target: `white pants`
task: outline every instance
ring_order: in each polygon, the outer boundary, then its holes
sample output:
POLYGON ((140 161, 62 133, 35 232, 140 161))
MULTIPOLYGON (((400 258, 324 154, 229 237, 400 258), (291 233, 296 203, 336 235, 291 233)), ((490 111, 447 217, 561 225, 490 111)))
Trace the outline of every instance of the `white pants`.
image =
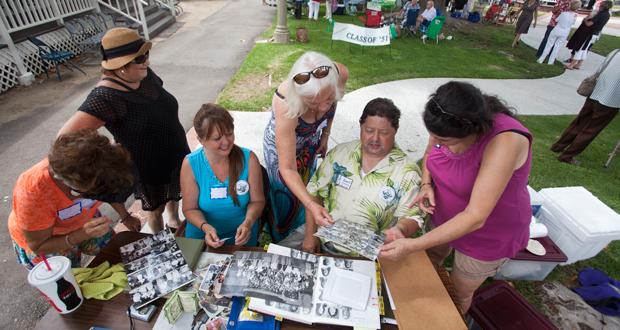
MULTIPOLYGON (((332 2, 331 0, 326 0, 326 11, 325 18, 327 19, 331 19, 332 17, 332 12, 331 8, 332 6, 332 2)), ((337 1, 338 0, 334 0, 332 1, 337 1)))
POLYGON ((309 19, 319 20, 318 19, 319 11, 320 7, 320 3, 319 2, 315 2, 311 0, 311 1, 308 2, 309 9, 309 13, 308 15, 309 19))
POLYGON ((553 64, 556 58, 561 47, 563 47, 566 41, 569 31, 554 28, 551 32, 549 36, 543 52, 538 60, 539 63, 543 63, 545 58, 549 55, 548 64, 553 64), (552 46, 553 48, 552 52, 551 50, 552 46))

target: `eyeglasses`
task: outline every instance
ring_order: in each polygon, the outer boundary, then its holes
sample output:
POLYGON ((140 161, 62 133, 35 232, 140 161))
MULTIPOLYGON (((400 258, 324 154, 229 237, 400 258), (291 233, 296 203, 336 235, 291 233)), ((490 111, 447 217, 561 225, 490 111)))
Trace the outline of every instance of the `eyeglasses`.
POLYGON ((146 62, 149 58, 149 52, 144 53, 146 54, 140 55, 134 58, 131 62, 133 64, 142 64, 146 62))
POLYGON ((469 119, 459 117, 454 114, 445 111, 435 98, 430 98, 437 107, 428 107, 430 113, 437 117, 441 117, 442 116, 446 118, 450 124, 454 127, 462 127, 465 125, 472 125, 472 123, 469 119))
POLYGON ((304 72, 296 74, 293 78, 294 82, 300 85, 304 84, 309 81, 311 76, 313 76, 318 79, 324 78, 328 75, 331 68, 330 66, 320 66, 308 72, 304 72))

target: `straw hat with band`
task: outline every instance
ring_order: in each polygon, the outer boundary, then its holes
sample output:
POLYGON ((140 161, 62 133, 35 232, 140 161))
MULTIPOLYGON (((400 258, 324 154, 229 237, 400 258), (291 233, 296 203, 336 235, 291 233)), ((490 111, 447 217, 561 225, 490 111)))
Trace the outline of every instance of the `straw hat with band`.
POLYGON ((152 45, 151 41, 146 41, 134 30, 127 28, 112 28, 103 37, 101 43, 101 51, 103 59, 100 65, 107 70, 116 70, 126 65, 138 56, 143 55, 151 49, 152 45))

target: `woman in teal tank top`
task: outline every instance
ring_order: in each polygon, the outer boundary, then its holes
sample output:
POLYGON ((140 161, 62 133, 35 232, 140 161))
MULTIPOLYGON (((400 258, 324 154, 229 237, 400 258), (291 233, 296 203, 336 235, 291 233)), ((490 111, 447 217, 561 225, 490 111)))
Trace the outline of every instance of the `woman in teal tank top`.
POLYGON ((262 172, 256 155, 248 149, 241 148, 234 144, 234 128, 233 119, 227 110, 214 104, 209 103, 201 107, 194 119, 194 127, 202 147, 186 156, 181 168, 181 188, 183 196, 183 212, 187 220, 186 237, 204 239, 209 246, 216 248, 226 244, 256 246, 258 237, 258 218, 261 214, 265 205, 262 181, 262 172))

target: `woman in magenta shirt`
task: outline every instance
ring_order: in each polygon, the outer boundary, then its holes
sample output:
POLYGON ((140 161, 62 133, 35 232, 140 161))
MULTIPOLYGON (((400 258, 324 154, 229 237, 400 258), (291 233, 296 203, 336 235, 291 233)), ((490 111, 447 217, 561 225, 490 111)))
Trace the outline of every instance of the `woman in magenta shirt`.
POLYGON ((431 215, 433 229, 419 238, 408 238, 415 230, 413 222, 410 227, 395 227, 387 231, 387 243, 382 247, 381 256, 396 259, 410 252, 426 250, 433 263, 441 265, 454 248, 455 256, 451 279, 456 291, 456 303, 464 314, 469 308, 474 291, 506 261, 526 246, 529 236, 529 227, 531 212, 527 183, 531 167, 531 151, 532 135, 514 116, 512 112, 496 97, 485 95, 471 84, 460 82, 449 82, 439 87, 426 104, 423 119, 430 136, 425 156, 422 180, 420 191, 414 202, 431 215))

